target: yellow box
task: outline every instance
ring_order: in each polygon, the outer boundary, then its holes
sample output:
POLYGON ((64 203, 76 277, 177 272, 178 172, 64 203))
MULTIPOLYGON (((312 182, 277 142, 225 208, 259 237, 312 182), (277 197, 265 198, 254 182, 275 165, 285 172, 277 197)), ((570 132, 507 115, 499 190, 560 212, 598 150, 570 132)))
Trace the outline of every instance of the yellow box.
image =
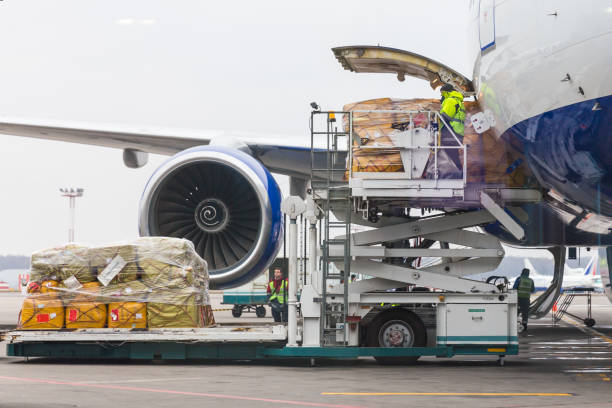
POLYGON ((19 329, 39 330, 42 329, 61 329, 64 325, 64 308, 62 302, 58 300, 52 295, 35 295, 25 299, 20 314, 19 325, 19 329))
POLYGON ((108 304, 108 328, 147 328, 147 307, 146 303, 134 302, 117 302, 108 304))
POLYGON ((28 286, 27 293, 33 295, 40 296, 40 294, 45 294, 51 298, 56 299, 60 295, 60 291, 58 291, 58 287, 60 286, 59 282, 55 280, 46 280, 39 284, 39 283, 35 282, 31 282, 28 286))
POLYGON ((102 328, 106 326, 107 312, 107 308, 105 304, 94 302, 73 302, 65 307, 65 316, 66 328, 102 328))

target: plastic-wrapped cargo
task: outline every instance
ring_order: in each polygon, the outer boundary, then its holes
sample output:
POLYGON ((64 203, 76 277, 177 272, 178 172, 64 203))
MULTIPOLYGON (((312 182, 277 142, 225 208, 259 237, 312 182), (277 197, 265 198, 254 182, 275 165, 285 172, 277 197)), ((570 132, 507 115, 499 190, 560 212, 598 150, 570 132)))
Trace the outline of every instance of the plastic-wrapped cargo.
POLYGON ((58 329, 65 327, 70 329, 111 327, 122 328, 204 327, 214 324, 208 291, 209 278, 206 263, 196 252, 191 242, 184 239, 160 237, 143 237, 130 242, 93 247, 72 244, 40 251, 32 255, 32 278, 22 316, 28 317, 27 326, 33 329, 58 329), (55 300, 54 308, 62 307, 62 324, 32 321, 35 303, 42 298, 55 300))
POLYGON ((102 328, 106 326, 107 312, 107 308, 106 304, 98 302, 76 301, 71 301, 65 308, 65 327, 70 329, 93 328, 102 328))
POLYGON ((60 329, 64 327, 64 309, 62 301, 57 299, 57 297, 46 294, 32 295, 24 300, 22 308, 20 313, 18 327, 20 329, 60 329))
POLYGON ((147 303, 147 317, 148 327, 153 328, 161 328, 202 327, 205 325, 204 318, 204 312, 202 306, 203 301, 201 293, 187 289, 178 289, 170 291, 165 297, 157 295, 159 301, 147 303))
MULTIPOLYGON (((465 101, 466 113, 464 143, 468 145, 467 181, 473 183, 484 183, 501 184, 508 187, 527 187, 531 175, 526 167, 519 165, 526 160, 519 146, 497 139, 490 130, 480 134, 476 133, 470 121, 471 116, 481 110, 477 103, 465 101)), ((404 172, 402 159, 393 139, 395 134, 399 133, 398 126, 409 121, 410 117, 408 113, 353 112, 353 132, 360 138, 362 147, 372 146, 378 149, 353 148, 353 160, 351 164, 353 172, 404 172)), ((367 110, 402 111, 439 111, 440 103, 438 99, 401 99, 381 98, 344 105, 343 111, 367 110)), ((414 126, 426 128, 430 119, 424 112, 412 116, 414 126)), ((344 116, 344 129, 348 132, 348 116, 344 116)), ((462 162, 464 155, 459 155, 462 162)))
POLYGON ((108 304, 108 318, 107 327, 112 328, 147 328, 147 304, 139 302, 118 302, 108 304))

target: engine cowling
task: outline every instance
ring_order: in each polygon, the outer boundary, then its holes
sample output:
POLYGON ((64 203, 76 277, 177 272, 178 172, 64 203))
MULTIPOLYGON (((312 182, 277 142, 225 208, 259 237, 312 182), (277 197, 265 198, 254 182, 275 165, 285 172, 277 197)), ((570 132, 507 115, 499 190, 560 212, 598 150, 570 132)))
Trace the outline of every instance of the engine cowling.
POLYGON ((171 158, 159 167, 148 181, 140 201, 139 229, 142 236, 169 236, 189 239, 193 242, 196 250, 208 263, 211 288, 222 289, 239 286, 252 280, 271 264, 279 250, 282 238, 282 218, 280 209, 281 195, 278 185, 268 170, 259 162, 249 155, 239 150, 216 146, 201 146, 182 151, 171 158))

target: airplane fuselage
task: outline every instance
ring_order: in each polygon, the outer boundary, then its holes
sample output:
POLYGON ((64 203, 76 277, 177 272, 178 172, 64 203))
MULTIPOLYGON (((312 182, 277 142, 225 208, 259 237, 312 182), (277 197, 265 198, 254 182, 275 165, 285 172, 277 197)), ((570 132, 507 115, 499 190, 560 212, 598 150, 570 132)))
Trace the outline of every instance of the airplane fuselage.
POLYGON ((523 206, 529 216, 526 239, 520 243, 500 228, 493 226, 489 231, 512 243, 533 246, 568 245, 612 245, 612 238, 609 233, 612 228, 612 157, 607 150, 612 140, 612 15, 611 4, 593 0, 578 3, 567 0, 546 0, 535 2, 523 0, 471 1, 472 36, 474 67, 474 83, 478 100, 483 110, 491 111, 495 119, 493 129, 500 142, 512 145, 523 154, 527 173, 526 184, 535 181, 548 192, 543 203, 523 206))

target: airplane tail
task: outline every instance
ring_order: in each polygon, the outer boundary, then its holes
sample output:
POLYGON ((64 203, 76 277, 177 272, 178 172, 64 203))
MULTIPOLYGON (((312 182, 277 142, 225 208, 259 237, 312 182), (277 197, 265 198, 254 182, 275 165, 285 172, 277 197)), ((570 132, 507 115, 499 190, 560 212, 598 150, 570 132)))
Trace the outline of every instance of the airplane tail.
POLYGON ((597 276, 598 262, 598 256, 596 255, 591 258, 591 259, 587 265, 584 269, 584 276, 591 275, 595 276, 596 274, 597 276))

